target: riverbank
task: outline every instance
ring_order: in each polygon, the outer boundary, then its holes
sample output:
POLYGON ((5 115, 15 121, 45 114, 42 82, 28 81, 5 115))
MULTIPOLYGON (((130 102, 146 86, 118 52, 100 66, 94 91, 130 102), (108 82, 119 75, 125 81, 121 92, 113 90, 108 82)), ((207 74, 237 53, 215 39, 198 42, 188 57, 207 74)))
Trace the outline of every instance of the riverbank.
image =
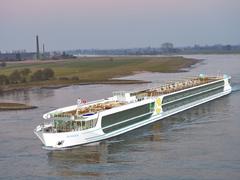
POLYGON ((22 110, 33 109, 37 108, 36 106, 26 105, 28 104, 14 103, 6 103, 2 102, 4 103, 0 103, 0 111, 4 111, 8 110, 6 111, 13 110, 22 110))
POLYGON ((184 69, 189 68, 199 62, 199 60, 192 59, 180 57, 138 57, 135 56, 131 57, 84 57, 76 59, 41 61, 31 61, 9 62, 5 68, 1 68, 1 74, 6 75, 10 74, 16 70, 21 70, 27 67, 32 72, 45 68, 50 68, 54 71, 55 75, 52 79, 45 81, 28 81, 24 83, 11 84, 5 85, 1 87, 1 91, 7 91, 24 89, 35 88, 55 88, 73 85, 100 84, 130 84, 149 83, 144 81, 130 80, 126 80, 112 79, 114 78, 128 76, 133 74, 142 72, 146 71, 151 72, 170 73, 182 72, 184 69))

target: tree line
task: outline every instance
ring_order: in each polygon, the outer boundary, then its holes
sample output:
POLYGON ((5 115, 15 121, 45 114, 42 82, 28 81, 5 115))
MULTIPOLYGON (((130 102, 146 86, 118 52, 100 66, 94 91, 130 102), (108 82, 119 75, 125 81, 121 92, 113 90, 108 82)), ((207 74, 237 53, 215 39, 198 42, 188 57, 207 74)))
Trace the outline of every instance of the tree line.
POLYGON ((23 68, 25 69, 18 70, 14 70, 11 74, 7 76, 7 75, 0 74, 0 85, 16 84, 21 83, 25 83, 31 81, 40 81, 49 80, 53 78, 54 78, 54 71, 50 68, 46 68, 38 70, 34 72, 27 68, 23 68))

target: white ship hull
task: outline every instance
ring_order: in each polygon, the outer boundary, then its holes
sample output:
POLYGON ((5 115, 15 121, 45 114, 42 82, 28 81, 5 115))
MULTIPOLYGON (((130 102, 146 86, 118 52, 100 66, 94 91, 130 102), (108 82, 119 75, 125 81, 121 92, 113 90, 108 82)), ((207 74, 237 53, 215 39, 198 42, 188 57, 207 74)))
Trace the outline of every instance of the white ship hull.
MULTIPOLYGON (((133 109, 136 107, 142 107, 151 103, 154 103, 161 96, 153 98, 146 99, 141 101, 118 107, 100 112, 97 117, 97 122, 95 127, 84 130, 65 132, 44 132, 44 127, 39 126, 35 129, 34 133, 39 137, 46 148, 53 149, 58 149, 75 146, 96 142, 113 137, 117 136, 135 129, 151 123, 186 110, 199 105, 221 97, 227 95, 231 92, 231 87, 227 80, 224 85, 223 91, 207 97, 195 101, 172 109, 164 112, 161 105, 161 112, 156 112, 156 103, 153 111, 148 112, 141 114, 141 115, 126 119, 123 121, 108 125, 103 128, 103 117, 113 114, 117 114, 118 112, 122 112, 129 109, 133 109), (129 125, 118 129, 113 128, 118 127, 125 123, 129 123, 129 125), (130 124, 132 122, 145 117, 147 118, 135 123, 130 124)), ((193 90, 194 88, 188 88, 193 90)))

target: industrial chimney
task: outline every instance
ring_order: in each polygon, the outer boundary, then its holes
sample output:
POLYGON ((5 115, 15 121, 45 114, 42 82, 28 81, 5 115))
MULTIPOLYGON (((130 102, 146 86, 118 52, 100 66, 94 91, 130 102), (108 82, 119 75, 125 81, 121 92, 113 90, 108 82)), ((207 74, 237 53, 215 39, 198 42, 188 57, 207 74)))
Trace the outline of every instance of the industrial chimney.
POLYGON ((40 58, 39 44, 38 34, 36 37, 36 57, 38 61, 40 58))

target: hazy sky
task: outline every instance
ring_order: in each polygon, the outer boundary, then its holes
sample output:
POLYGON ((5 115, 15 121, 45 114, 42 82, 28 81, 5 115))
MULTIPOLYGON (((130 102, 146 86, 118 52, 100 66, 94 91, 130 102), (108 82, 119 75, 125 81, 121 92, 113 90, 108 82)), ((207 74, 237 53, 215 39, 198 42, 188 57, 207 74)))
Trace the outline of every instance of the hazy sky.
POLYGON ((184 46, 198 44, 202 45, 209 44, 240 44, 240 0, 0 0, 0 50, 25 49, 29 51, 35 50, 35 34, 39 35, 41 43, 45 43, 47 50, 58 50, 82 48, 118 48, 141 47, 151 46, 158 47, 164 42, 171 42, 178 46, 184 46))

